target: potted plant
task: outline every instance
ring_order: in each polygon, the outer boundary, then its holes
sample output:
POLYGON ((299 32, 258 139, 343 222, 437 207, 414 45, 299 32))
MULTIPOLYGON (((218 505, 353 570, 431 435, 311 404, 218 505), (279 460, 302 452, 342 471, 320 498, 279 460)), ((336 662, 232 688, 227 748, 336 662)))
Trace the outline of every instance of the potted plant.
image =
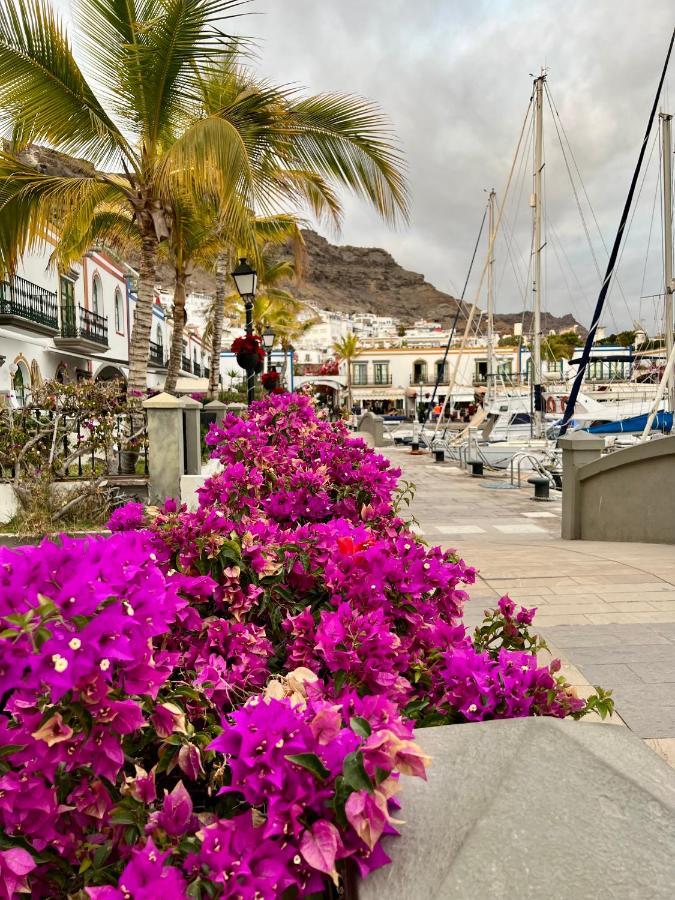
POLYGON ((245 335, 236 339, 231 346, 231 351, 235 353, 237 362, 239 366, 248 372, 261 373, 264 366, 265 354, 261 340, 257 335, 245 335))
POLYGON ((280 374, 275 368, 261 375, 261 382, 263 387, 270 393, 275 392, 280 386, 280 374))

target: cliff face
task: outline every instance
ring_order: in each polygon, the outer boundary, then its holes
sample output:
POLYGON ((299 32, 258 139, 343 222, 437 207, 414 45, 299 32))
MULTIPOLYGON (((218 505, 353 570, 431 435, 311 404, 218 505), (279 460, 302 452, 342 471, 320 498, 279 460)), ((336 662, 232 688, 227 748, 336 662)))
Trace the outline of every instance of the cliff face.
MULTIPOLYGON (((308 230, 304 232, 307 254, 306 274, 302 283, 293 287, 293 292, 300 298, 319 308, 346 313, 364 312, 399 318, 405 326, 420 318, 441 321, 446 327, 455 316, 458 301, 452 296, 437 289, 424 279, 423 275, 403 269, 384 249, 333 245, 315 232, 308 230)), ((532 326, 532 313, 515 312, 495 314, 495 330, 502 335, 511 334, 515 323, 523 322, 523 331, 528 334, 532 326)), ((569 313, 560 317, 544 312, 542 316, 542 329, 545 333, 552 329, 558 331, 575 328, 582 334, 586 332, 569 313)), ((465 316, 461 314, 458 325, 460 330, 465 326, 465 316)))
POLYGON ((307 230, 304 234, 307 253, 307 269, 305 278, 300 285, 294 286, 294 294, 318 307, 344 313, 355 312, 372 313, 401 319, 404 323, 423 318, 447 321, 455 315, 457 302, 455 298, 438 290, 424 279, 423 275, 405 270, 384 249, 333 245, 315 232, 307 230))
MULTIPOLYGON (((447 327, 454 318, 457 308, 457 299, 437 289, 420 274, 403 269, 384 249, 334 245, 313 231, 304 230, 307 257, 306 274, 302 283, 291 286, 292 291, 301 299, 318 308, 345 313, 365 312, 397 318, 406 326, 418 319, 437 320, 447 327)), ((25 149, 20 155, 23 162, 46 174, 61 175, 91 175, 94 168, 86 161, 69 157, 44 147, 33 146, 25 149)), ((495 330, 502 335, 513 333, 513 325, 522 321, 525 334, 531 330, 531 313, 496 313, 495 330)), ((577 326, 578 333, 585 336, 586 330, 569 314, 559 317, 543 312, 542 317, 542 332, 568 330, 577 326)), ((191 275, 190 288, 200 293, 213 294, 216 285, 212 272, 198 269, 191 275)), ((158 282, 167 290, 172 291, 174 275, 170 265, 160 260, 158 268, 158 282)), ((466 319, 461 315, 457 329, 463 329, 466 319)), ((139 260, 131 258, 128 262, 137 268, 139 260)))

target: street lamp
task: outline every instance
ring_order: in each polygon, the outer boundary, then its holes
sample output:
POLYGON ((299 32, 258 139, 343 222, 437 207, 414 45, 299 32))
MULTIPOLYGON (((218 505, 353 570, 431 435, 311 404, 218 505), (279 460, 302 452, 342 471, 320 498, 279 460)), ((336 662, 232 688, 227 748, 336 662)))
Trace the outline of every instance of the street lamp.
POLYGON ((262 334, 262 343, 267 355, 267 371, 270 372, 272 367, 272 349, 274 345, 276 334, 272 327, 268 325, 262 334))
MULTIPOLYGON (((247 337, 253 337, 253 307, 256 289, 257 275, 256 271, 248 262, 246 258, 240 258, 237 266, 231 274, 238 292, 245 305, 245 328, 247 337)), ((249 407, 254 400, 254 383, 255 373, 253 368, 247 370, 247 400, 249 407)))

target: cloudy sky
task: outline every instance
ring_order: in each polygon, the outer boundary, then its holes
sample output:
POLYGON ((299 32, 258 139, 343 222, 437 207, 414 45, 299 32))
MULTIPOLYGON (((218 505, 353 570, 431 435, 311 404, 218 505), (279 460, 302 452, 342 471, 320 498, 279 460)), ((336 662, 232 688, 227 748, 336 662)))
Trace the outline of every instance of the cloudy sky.
MULTIPOLYGON (((671 0, 414 0, 250 0, 251 15, 238 20, 232 28, 259 41, 257 68, 276 82, 304 85, 310 91, 348 91, 375 99, 388 114, 407 158, 412 211, 410 226, 394 232, 361 203, 348 199, 342 234, 327 236, 342 243, 386 247, 402 265, 424 274, 435 286, 456 294, 461 290, 486 199, 485 188, 502 193, 530 95, 533 74, 546 65, 550 87, 605 242, 612 243, 675 20, 671 0)), ((556 137, 552 117, 545 122, 547 247, 545 306, 556 312, 571 312, 588 325, 599 282, 556 137)), ((621 290, 615 288, 605 324, 611 331, 641 317, 652 329, 659 319, 658 300, 639 298, 662 291, 662 234, 658 190, 659 146, 655 144, 620 268, 621 290)), ((516 311, 530 301, 528 287, 530 174, 515 183, 520 202, 506 207, 512 234, 512 257, 503 240, 497 246, 497 305, 504 311, 516 311)), ((603 270, 607 257, 585 200, 585 212, 598 263, 603 270)), ((675 113, 675 65, 672 61, 662 107, 675 113)))

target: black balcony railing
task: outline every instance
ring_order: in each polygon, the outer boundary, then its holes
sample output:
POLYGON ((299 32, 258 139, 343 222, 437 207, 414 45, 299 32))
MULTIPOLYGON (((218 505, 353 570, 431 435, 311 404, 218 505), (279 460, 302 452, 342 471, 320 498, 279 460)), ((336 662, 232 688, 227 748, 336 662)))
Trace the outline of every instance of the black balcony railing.
POLYGON ((192 371, 191 366, 191 362, 189 357, 183 354, 181 363, 181 367, 183 371, 190 372, 192 371))
POLYGON ((202 368, 200 364, 196 362, 194 362, 193 367, 193 372, 195 376, 201 377, 202 373, 202 368))
POLYGON ((48 328, 58 330, 58 310, 56 294, 46 290, 31 282, 14 275, 11 279, 0 281, 0 315, 7 316, 14 316, 34 322, 48 328))
POLYGON ((163 345, 151 341, 149 347, 149 362, 160 367, 165 367, 164 350, 163 345))
POLYGON ((203 370, 203 375, 205 378, 209 378, 210 374, 210 368, 205 366, 203 370))
POLYGON ((383 376, 368 377, 367 379, 353 380, 353 387, 362 387, 385 386, 392 385, 392 375, 381 375, 383 376))
POLYGON ((62 320, 61 333, 64 338, 81 338, 104 346, 108 346, 108 327, 107 318, 81 306, 75 307, 68 306, 62 308, 62 320))

